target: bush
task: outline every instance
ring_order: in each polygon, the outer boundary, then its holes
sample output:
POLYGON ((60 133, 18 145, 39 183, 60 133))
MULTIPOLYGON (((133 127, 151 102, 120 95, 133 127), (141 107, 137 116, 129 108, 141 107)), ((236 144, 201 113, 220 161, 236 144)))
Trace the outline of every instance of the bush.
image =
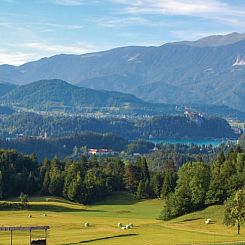
POLYGON ((168 196, 165 200, 165 203, 162 211, 160 215, 160 219, 165 220, 165 221, 170 220, 183 214, 182 205, 182 201, 180 197, 173 193, 169 195, 168 196))

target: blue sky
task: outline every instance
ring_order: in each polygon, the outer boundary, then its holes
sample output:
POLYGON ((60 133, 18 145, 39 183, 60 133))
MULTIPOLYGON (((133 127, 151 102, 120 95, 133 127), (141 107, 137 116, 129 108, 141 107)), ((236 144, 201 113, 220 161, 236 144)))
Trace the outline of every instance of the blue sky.
POLYGON ((103 50, 121 46, 135 45, 156 46, 161 45, 167 42, 183 40, 194 40, 208 35, 217 34, 225 34, 231 32, 245 33, 245 0, 239 0, 140 0, 59 0, 0 0, 0 64, 8 63, 17 65, 43 57, 63 53, 70 53, 79 54, 103 50))

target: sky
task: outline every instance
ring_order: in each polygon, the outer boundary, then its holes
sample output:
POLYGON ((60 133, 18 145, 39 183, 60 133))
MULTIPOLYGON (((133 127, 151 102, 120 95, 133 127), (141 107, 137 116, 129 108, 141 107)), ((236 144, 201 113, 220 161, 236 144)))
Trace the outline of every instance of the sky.
POLYGON ((59 53, 80 54, 110 49, 117 47, 134 45, 153 46, 159 46, 167 42, 186 40, 195 40, 209 35, 220 34, 226 34, 232 32, 245 33, 245 0, 124 0, 28 0, 0 0, 0 64, 7 64, 18 65, 44 57, 48 57, 59 53))

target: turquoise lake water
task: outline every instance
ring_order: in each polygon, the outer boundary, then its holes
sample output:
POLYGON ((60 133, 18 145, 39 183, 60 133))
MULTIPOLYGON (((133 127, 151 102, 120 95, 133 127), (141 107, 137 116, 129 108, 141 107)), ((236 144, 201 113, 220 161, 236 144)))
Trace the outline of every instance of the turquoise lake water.
POLYGON ((216 147, 223 143, 227 143, 229 141, 236 142, 236 140, 222 139, 204 140, 188 140, 184 139, 180 140, 177 139, 173 140, 169 140, 153 139, 149 139, 150 142, 157 144, 163 143, 164 144, 178 144, 176 143, 185 144, 195 144, 200 146, 204 145, 208 145, 210 144, 214 147, 216 147))

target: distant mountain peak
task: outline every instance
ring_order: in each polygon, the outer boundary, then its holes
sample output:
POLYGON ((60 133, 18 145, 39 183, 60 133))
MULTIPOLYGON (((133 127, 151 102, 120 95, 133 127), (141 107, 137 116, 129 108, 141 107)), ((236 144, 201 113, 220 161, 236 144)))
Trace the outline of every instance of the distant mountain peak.
POLYGON ((173 43, 174 44, 181 45, 185 45, 197 47, 215 47, 227 45, 232 44, 245 40, 245 33, 240 33, 235 32, 231 33, 223 35, 212 35, 199 39, 195 41, 184 41, 173 43))
POLYGON ((245 40, 245 33, 240 33, 234 32, 232 33, 231 33, 223 35, 213 35, 202 38, 196 41, 196 43, 197 43, 209 46, 219 46, 231 44, 244 40, 245 40))

